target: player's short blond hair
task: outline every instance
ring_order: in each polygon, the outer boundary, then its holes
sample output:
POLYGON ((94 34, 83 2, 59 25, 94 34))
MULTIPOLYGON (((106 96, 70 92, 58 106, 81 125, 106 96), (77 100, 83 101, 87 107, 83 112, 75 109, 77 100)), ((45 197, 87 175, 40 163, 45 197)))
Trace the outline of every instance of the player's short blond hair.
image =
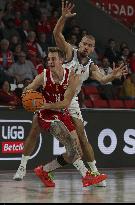
POLYGON ((65 58, 65 53, 62 51, 57 47, 48 47, 48 53, 58 53, 58 56, 61 58, 65 58))
POLYGON ((91 40, 95 41, 95 37, 93 35, 87 34, 88 35, 84 35, 82 39, 85 38, 87 38, 91 40))

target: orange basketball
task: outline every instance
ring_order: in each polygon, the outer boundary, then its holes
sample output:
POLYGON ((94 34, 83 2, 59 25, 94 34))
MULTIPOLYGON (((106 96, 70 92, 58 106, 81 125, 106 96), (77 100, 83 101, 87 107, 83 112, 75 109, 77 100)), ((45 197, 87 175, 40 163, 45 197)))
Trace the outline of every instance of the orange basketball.
POLYGON ((34 112, 44 104, 45 100, 42 94, 43 93, 40 93, 36 91, 28 90, 30 91, 26 91, 22 96, 22 102, 23 106, 25 109, 26 110, 30 112, 34 112))

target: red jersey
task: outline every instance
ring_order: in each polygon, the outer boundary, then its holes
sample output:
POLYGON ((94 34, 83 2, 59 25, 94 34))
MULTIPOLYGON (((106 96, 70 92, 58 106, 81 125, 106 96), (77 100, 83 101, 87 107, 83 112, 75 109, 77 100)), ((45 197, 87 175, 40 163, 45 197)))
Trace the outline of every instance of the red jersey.
MULTIPOLYGON (((53 103, 64 100, 64 95, 66 90, 68 86, 68 82, 70 73, 68 69, 64 69, 64 73, 63 80, 58 84, 55 83, 52 76, 51 71, 50 69, 45 69, 44 72, 44 80, 45 84, 43 92, 43 94, 47 103, 53 103)), ((48 130, 50 129, 51 121, 56 119, 62 121, 67 128, 70 132, 74 130, 75 130, 75 128, 72 122, 71 116, 70 115, 67 109, 64 109, 62 113, 62 110, 47 110, 44 109, 44 110, 39 111, 38 116, 38 120, 39 124, 42 129, 48 130)))
POLYGON ((64 95, 66 90, 68 86, 69 75, 70 73, 68 69, 64 69, 64 73, 63 80, 58 84, 55 83, 52 76, 51 71, 50 69, 46 69, 45 71, 44 69, 44 77, 45 85, 44 89, 43 94, 47 103, 53 103, 64 100, 64 95))
POLYGON ((41 63, 42 64, 38 64, 36 65, 36 69, 39 75, 40 74, 43 72, 44 68, 43 64, 41 63))

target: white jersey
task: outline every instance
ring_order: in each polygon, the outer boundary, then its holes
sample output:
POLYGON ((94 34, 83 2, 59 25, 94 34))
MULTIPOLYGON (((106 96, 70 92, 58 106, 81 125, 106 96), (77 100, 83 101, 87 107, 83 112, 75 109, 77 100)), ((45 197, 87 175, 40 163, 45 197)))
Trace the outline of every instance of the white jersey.
POLYGON ((89 78, 89 73, 90 65, 94 62, 89 58, 88 57, 88 61, 86 65, 84 65, 80 64, 79 60, 78 59, 77 53, 78 49, 74 49, 73 47, 73 59, 71 61, 64 64, 63 63, 63 67, 69 69, 73 69, 76 74, 81 74, 81 80, 79 85, 76 91, 75 97, 76 96, 77 96, 81 90, 81 89, 83 82, 89 78))
POLYGON ((81 113, 80 106, 79 108, 78 98, 77 96, 81 90, 82 85, 84 81, 88 79, 90 74, 89 73, 90 67, 93 62, 89 57, 88 60, 87 64, 84 65, 80 64, 79 60, 78 59, 77 53, 78 49, 73 49, 73 57, 71 61, 64 64, 63 63, 63 67, 69 69, 73 69, 76 74, 81 74, 81 77, 79 86, 77 88, 74 98, 73 98, 69 107, 69 111, 72 117, 78 118, 82 120, 83 122, 83 119, 81 113))

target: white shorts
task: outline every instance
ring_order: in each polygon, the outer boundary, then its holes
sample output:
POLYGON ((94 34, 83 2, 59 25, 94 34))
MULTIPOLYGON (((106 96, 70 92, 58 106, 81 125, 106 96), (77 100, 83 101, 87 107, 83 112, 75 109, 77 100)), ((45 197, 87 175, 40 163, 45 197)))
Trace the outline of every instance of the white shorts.
POLYGON ((68 110, 71 116, 75 118, 79 119, 83 122, 84 121, 82 116, 78 101, 78 97, 74 98, 73 98, 69 107, 68 110))
MULTIPOLYGON (((69 108, 68 109, 69 112, 72 118, 73 117, 79 119, 84 123, 84 127, 85 125, 85 121, 83 119, 79 105, 78 100, 77 96, 75 99, 74 97, 71 103, 69 108)), ((87 137, 87 142, 88 140, 88 138, 86 133, 85 128, 84 128, 86 139, 87 137)))

